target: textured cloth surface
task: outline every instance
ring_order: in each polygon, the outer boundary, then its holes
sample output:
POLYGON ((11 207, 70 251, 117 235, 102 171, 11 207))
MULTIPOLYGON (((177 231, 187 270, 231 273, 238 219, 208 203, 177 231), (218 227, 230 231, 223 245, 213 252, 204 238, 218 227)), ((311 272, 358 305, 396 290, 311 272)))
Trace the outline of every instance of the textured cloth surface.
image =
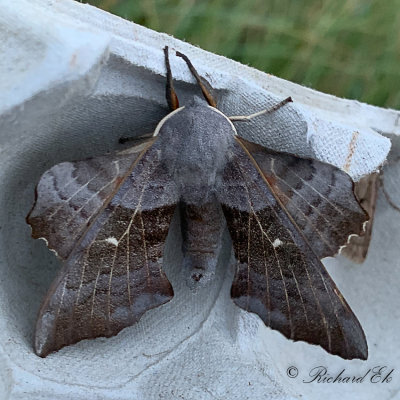
MULTIPOLYGON (((334 374, 345 368, 349 374, 363 374, 369 368, 383 364, 395 369, 400 358, 399 349, 394 342, 400 321, 397 289, 391 284, 400 278, 398 239, 400 214, 380 195, 370 256, 363 266, 355 266, 341 257, 328 260, 329 271, 364 326, 370 347, 370 359, 366 362, 341 360, 314 346, 289 341, 280 334, 265 327, 258 318, 236 308, 228 296, 233 275, 231 245, 227 235, 215 278, 211 286, 192 293, 181 279, 181 242, 178 216, 174 218, 166 246, 165 269, 176 294, 171 302, 144 315, 139 323, 122 331, 117 337, 81 342, 42 359, 34 355, 32 348, 34 324, 40 303, 59 267, 59 263, 42 241, 32 240, 25 218, 33 203, 35 186, 43 172, 56 163, 99 155, 119 148, 118 138, 152 132, 160 119, 167 113, 165 101, 165 69, 162 48, 167 45, 188 55, 201 74, 207 77, 217 92, 220 110, 229 115, 248 114, 266 108, 291 95, 295 102, 270 115, 266 115, 252 121, 235 123, 241 135, 272 148, 326 161, 346 170, 355 179, 375 170, 385 161, 391 141, 377 132, 396 137, 399 113, 332 97, 281 80, 107 14, 92 7, 71 1, 17 1, 2 4, 0 39, 2 58, 0 65, 0 399, 192 399, 232 399, 353 398, 355 392, 362 399, 388 398, 400 387, 397 375, 389 385, 360 385, 324 386, 301 383, 313 366, 324 365, 334 374), (291 364, 299 369, 298 379, 287 378, 286 371, 291 364)), ((185 105, 199 91, 181 58, 170 56, 180 102, 185 105)), ((397 195, 398 149, 395 145, 393 161, 387 165, 386 190, 393 196, 397 195)))

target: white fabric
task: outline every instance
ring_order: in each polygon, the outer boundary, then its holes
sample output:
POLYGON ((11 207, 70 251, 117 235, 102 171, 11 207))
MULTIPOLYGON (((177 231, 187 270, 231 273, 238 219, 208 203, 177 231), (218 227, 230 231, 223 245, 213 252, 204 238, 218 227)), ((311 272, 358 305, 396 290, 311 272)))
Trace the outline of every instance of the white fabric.
MULTIPOLYGON (((400 354, 394 342, 399 323, 397 290, 392 285, 399 277, 399 249, 391 244, 398 239, 399 214, 380 198, 370 258, 364 266, 355 267, 342 258, 329 260, 329 270, 365 328, 371 355, 370 362, 346 361, 329 355, 318 347, 289 341, 280 334, 265 327, 256 316, 245 313, 234 306, 228 295, 233 272, 229 264, 231 250, 228 238, 219 262, 218 273, 212 286, 192 294, 180 278, 180 237, 177 217, 171 228, 165 255, 165 270, 174 287, 175 297, 169 304, 146 313, 139 323, 121 332, 117 337, 80 342, 42 359, 34 355, 32 348, 34 324, 40 303, 59 267, 59 263, 42 242, 30 238, 30 230, 24 219, 33 203, 35 186, 44 171, 58 162, 98 155, 118 148, 117 138, 151 132, 165 112, 165 69, 162 48, 167 45, 188 55, 193 63, 218 91, 220 109, 228 115, 247 114, 263 109, 290 95, 295 101, 275 113, 249 122, 236 123, 240 134, 272 148, 326 161, 345 169, 356 179, 376 169, 385 161, 391 141, 376 132, 397 135, 399 113, 325 95, 281 80, 179 41, 167 35, 154 32, 75 1, 3 0, 0 7, 0 191, 0 399, 190 399, 288 399, 351 398, 355 390, 362 399, 387 399, 399 387, 398 380, 386 385, 358 385, 327 386, 303 384, 300 379, 312 366, 327 365, 333 372, 345 368, 356 374, 381 363, 395 367, 400 354), (291 364, 297 366, 301 374, 297 379, 287 379, 286 370, 291 364)), ((181 105, 186 103, 198 90, 184 62, 171 54, 171 64, 181 105)))

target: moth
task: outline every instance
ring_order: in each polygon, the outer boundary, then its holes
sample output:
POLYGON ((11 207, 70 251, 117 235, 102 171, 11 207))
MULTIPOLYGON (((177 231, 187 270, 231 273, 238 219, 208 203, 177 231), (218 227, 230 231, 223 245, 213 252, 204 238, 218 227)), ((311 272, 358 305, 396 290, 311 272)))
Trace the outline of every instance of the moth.
POLYGON ((146 311, 170 301, 174 291, 163 269, 163 248, 173 214, 178 209, 181 215, 184 260, 183 265, 190 288, 208 284, 215 271, 219 240, 226 222, 231 239, 236 262, 231 294, 234 303, 243 309, 257 314, 267 326, 279 331, 289 339, 319 345, 330 353, 346 359, 367 359, 367 343, 361 325, 320 261, 322 257, 333 256, 352 234, 361 234, 363 223, 369 218, 354 195, 353 182, 345 172, 325 163, 271 150, 240 137, 234 125, 276 110, 293 100, 288 98, 269 109, 247 116, 226 116, 219 110, 210 83, 198 74, 188 57, 181 53, 175 53, 184 60, 201 89, 205 99, 194 98, 191 103, 180 107, 174 88, 167 47, 164 51, 167 74, 166 95, 170 113, 160 121, 154 133, 137 144, 121 152, 81 161, 60 163, 44 173, 37 186, 35 203, 27 218, 34 238, 43 238, 64 263, 41 305, 37 321, 34 344, 35 351, 40 357, 84 339, 112 336, 138 321, 146 311))

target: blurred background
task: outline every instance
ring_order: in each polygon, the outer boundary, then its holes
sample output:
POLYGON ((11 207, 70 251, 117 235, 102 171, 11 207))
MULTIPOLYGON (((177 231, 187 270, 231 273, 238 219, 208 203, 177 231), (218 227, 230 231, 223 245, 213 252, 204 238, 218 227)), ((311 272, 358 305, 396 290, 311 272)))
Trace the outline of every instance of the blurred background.
POLYGON ((90 4, 157 31, 165 32, 207 50, 230 58, 285 79, 334 95, 358 100, 383 107, 400 109, 400 0, 243 0, 234 2, 230 0, 89 0, 90 4))

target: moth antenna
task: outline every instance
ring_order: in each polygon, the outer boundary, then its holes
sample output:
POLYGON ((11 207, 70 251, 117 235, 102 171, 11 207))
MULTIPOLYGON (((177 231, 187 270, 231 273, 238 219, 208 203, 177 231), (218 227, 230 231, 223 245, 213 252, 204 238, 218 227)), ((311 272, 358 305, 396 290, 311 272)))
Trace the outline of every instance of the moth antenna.
POLYGON ((173 86, 173 82, 171 70, 169 60, 168 46, 165 46, 163 50, 164 51, 165 59, 165 63, 167 71, 166 93, 166 97, 168 105, 170 109, 170 111, 173 111, 179 108, 179 103, 178 98, 173 86))
POLYGON ((177 56, 182 58, 186 63, 191 73, 192 73, 201 89, 203 94, 209 105, 216 108, 217 107, 217 103, 212 94, 210 93, 213 91, 212 87, 208 81, 204 78, 200 76, 187 56, 177 51, 176 54, 177 56))
POLYGON ((270 108, 251 114, 247 116, 233 116, 227 117, 232 121, 247 121, 259 116, 272 113, 276 111, 288 103, 293 101, 291 97, 289 97, 270 108))

